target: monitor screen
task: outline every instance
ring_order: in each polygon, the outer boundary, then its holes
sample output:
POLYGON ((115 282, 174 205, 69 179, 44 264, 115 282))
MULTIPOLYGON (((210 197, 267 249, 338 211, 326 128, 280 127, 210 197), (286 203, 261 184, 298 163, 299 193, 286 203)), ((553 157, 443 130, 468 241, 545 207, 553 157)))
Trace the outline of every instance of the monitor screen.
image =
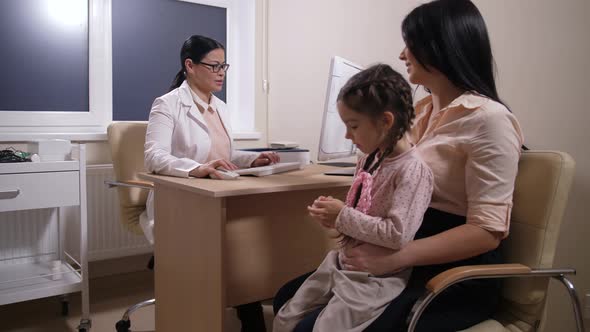
POLYGON ((355 147, 351 140, 345 139, 346 131, 346 127, 339 115, 336 104, 338 95, 341 89, 348 80, 355 74, 361 71, 364 68, 338 56, 334 56, 331 61, 329 78, 324 111, 323 116, 318 154, 318 161, 325 161, 340 158, 350 157, 355 155, 355 147))

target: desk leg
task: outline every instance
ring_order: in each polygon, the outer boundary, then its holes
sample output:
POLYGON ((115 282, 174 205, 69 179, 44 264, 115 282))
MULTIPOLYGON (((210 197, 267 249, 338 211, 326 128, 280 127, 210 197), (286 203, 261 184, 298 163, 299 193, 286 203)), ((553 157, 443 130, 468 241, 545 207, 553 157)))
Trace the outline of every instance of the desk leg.
POLYGON ((156 330, 164 332, 173 331, 196 331, 210 332, 223 331, 223 314, 225 306, 225 293, 222 258, 223 254, 223 232, 225 221, 225 201, 221 198, 212 198, 157 184, 155 190, 155 274, 156 320, 156 330))

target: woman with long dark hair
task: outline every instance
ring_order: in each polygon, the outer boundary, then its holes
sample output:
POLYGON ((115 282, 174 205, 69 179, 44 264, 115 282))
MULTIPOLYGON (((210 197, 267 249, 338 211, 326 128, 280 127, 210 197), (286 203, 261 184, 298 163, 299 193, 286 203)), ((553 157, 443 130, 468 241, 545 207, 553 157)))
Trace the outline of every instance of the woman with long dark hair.
MULTIPOLYGON (((499 248, 502 239, 508 235, 514 185, 523 137, 517 120, 498 97, 494 77, 494 63, 485 22, 476 6, 470 0, 438 0, 418 6, 405 17, 402 24, 402 33, 406 45, 399 58, 404 61, 411 82, 425 87, 431 94, 416 104, 416 118, 409 137, 434 174, 434 190, 432 200, 414 240, 397 251, 367 243, 346 250, 342 262, 342 269, 368 272, 373 275, 386 275, 413 266, 412 276, 407 287, 365 331, 405 331, 407 318, 415 301, 423 294, 425 283, 435 275, 454 266, 503 263, 499 248)), ((451 287, 434 300, 417 325, 417 331, 458 331, 474 325, 489 318, 495 310, 500 294, 499 281, 492 279, 467 281, 451 287)), ((275 298, 275 310, 279 309, 295 292, 307 274, 281 287, 275 298)), ((294 331, 309 331, 309 326, 297 326, 294 331)))
MULTIPOLYGON (((245 167, 260 166, 280 161, 276 153, 256 153, 234 150, 233 146, 229 116, 225 103, 212 94, 222 89, 226 73, 230 65, 225 62, 225 49, 221 43, 205 36, 193 35, 183 43, 180 53, 181 68, 175 77, 169 92, 155 100, 150 113, 146 136, 145 151, 145 167, 150 172, 180 177, 207 177, 220 178, 217 168, 232 170, 245 167)), ((257 302, 238 306, 238 316, 242 322, 242 331, 260 332, 265 330, 261 304, 257 302)), ((140 223, 147 237, 153 242, 154 211, 153 206, 153 192, 149 193, 146 212, 140 217, 140 223)))

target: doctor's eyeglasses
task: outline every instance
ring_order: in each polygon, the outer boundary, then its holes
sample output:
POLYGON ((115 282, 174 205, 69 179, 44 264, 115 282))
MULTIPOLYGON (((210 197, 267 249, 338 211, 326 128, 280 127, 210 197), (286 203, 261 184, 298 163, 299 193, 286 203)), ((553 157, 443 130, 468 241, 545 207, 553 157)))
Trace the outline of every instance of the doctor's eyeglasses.
POLYGON ((225 73, 226 72, 227 72, 230 66, 230 64, 225 63, 221 63, 213 64, 202 62, 198 62, 201 64, 206 66, 210 68, 212 72, 217 73, 221 70, 223 69, 225 73))

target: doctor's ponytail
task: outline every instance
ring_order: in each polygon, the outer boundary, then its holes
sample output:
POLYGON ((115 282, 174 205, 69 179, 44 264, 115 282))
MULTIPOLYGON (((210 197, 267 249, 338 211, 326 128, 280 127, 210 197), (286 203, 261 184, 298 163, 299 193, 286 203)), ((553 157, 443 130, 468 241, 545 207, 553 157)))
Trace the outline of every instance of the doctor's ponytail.
POLYGON ((179 70, 179 71, 176 75, 171 86, 170 87, 169 91, 171 91, 179 87, 183 82, 186 78, 186 76, 184 68, 183 68, 179 70))
POLYGON ((195 63, 199 63, 210 51, 217 49, 221 49, 225 50, 224 46, 219 42, 213 39, 199 35, 193 35, 184 41, 180 53, 181 68, 175 77, 169 90, 169 92, 179 87, 186 79, 186 72, 185 63, 186 59, 190 59, 195 63))

